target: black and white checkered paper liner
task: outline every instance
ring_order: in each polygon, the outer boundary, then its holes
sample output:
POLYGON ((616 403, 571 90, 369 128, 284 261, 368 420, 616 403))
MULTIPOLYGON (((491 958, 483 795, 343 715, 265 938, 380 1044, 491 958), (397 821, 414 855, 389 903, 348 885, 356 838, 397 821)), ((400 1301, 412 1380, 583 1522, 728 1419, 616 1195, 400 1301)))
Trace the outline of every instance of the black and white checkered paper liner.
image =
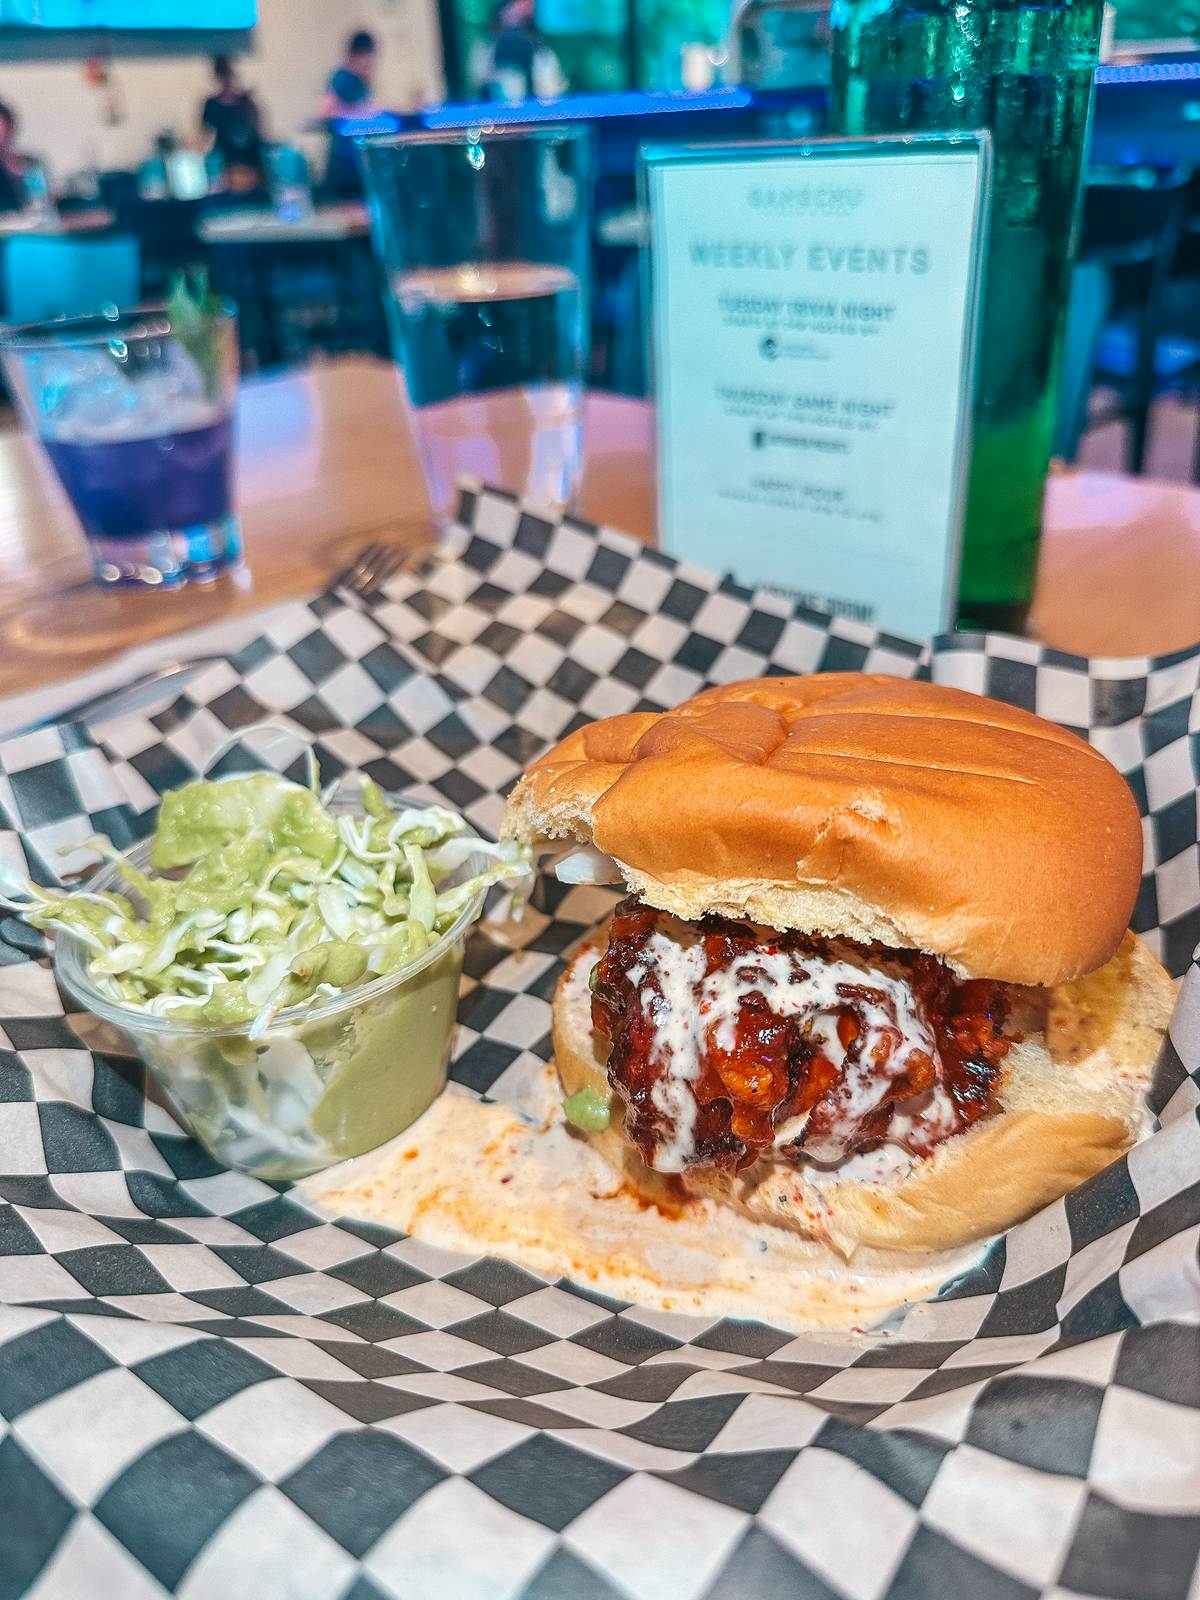
MULTIPOLYGON (((32 941, 10 920, 0 954, 0 1599, 249 1595, 294 1600, 507 1600, 791 1600, 1034 1600, 1034 1596, 1197 1600, 1200 1545, 1200 970, 1189 971, 1154 1091, 1160 1130, 1091 1183, 1010 1232, 974 1271, 876 1334, 795 1336, 757 1324, 646 1312, 496 1261, 454 1256, 373 1225, 323 1220, 283 1189, 219 1168, 148 1095, 137 1063, 103 1051, 86 1018, 66 1013, 45 962, 22 952, 32 941)), ((1134 924, 1180 975, 1200 937, 1200 651, 1156 660, 1085 662, 1012 638, 945 638, 929 649, 800 609, 570 520, 550 522, 496 492, 465 496, 459 532, 444 558, 366 601, 337 593, 275 612, 262 638, 200 676, 167 712, 36 732, 0 743, 0 860, 47 880, 77 861, 56 853, 99 828, 123 844, 147 829, 159 792, 193 775, 228 732, 275 715, 315 740, 325 774, 360 768, 386 787, 442 798, 494 830, 504 791, 533 754, 585 718, 673 704, 707 683, 766 673, 857 668, 931 677, 1024 705, 1084 733, 1126 773, 1143 809, 1147 866, 1134 924)), ((549 1047, 549 1001, 563 951, 603 908, 604 892, 543 883, 518 951, 477 934, 469 947, 454 1077, 493 1096, 549 1047)), ((228 770, 257 758, 239 746, 221 763, 228 770)))

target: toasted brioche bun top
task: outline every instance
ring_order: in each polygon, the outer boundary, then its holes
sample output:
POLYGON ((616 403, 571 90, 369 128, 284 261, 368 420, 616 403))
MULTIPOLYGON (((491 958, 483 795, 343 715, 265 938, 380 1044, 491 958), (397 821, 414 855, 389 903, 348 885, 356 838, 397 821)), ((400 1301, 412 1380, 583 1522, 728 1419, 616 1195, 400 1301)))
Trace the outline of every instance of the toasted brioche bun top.
POLYGON ((601 720, 572 733, 533 764, 510 796, 502 831, 508 837, 589 844, 613 858, 628 886, 649 904, 692 920, 710 912, 750 918, 765 925, 929 951, 961 974, 1032 985, 1056 985, 1097 969, 1112 957, 1126 929, 1139 885, 1142 849, 1135 799, 1113 765, 1078 737, 1027 712, 964 691, 879 675, 835 673, 744 681, 707 690, 668 713, 631 713, 601 720))

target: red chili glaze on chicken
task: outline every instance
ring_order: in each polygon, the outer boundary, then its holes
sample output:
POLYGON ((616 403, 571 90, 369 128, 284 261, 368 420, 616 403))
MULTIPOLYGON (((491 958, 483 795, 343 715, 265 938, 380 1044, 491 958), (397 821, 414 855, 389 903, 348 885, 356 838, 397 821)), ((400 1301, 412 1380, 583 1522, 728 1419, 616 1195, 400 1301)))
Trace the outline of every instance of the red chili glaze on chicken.
POLYGON ((700 1166, 743 1168, 768 1151, 830 1163, 888 1140, 923 1155, 989 1110, 1001 1062, 1011 1042, 1003 1032, 1008 1007, 1003 984, 958 980, 936 957, 772 930, 713 916, 690 924, 627 898, 613 916, 608 947, 592 974, 592 1023, 611 1044, 607 1073, 625 1105, 625 1130, 649 1165, 665 1172, 700 1166))

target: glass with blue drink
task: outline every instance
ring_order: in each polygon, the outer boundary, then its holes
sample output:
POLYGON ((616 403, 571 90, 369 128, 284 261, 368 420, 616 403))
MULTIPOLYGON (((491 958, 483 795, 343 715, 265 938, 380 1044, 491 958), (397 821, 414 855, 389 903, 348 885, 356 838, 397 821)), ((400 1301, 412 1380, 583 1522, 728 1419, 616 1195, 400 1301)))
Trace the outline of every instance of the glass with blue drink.
POLYGON ((108 584, 159 587, 210 580, 241 561, 241 534, 232 502, 232 427, 237 378, 235 319, 228 307, 183 298, 166 307, 61 320, 12 329, 0 337, 0 354, 8 384, 30 428, 48 454, 88 538, 97 579, 108 584))

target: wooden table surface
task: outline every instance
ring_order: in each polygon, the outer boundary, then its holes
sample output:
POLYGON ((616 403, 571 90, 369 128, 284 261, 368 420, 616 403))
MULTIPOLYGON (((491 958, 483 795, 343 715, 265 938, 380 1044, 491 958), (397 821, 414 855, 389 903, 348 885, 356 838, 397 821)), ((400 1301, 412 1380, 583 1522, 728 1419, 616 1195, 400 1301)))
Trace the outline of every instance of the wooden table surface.
MULTIPOLYGON (((247 551, 247 569, 207 587, 189 586, 176 593, 111 591, 91 583, 84 542, 61 490, 33 441, 17 431, 0 435, 0 697, 39 688, 109 663, 124 650, 320 591, 372 538, 415 547, 431 537, 429 514, 396 375, 390 365, 367 358, 346 358, 280 377, 245 382, 240 407, 238 494, 247 551)), ((1200 641, 1200 492, 1181 485, 1074 470, 1055 475, 1051 481, 1033 628, 1049 645, 1093 655, 1143 655, 1178 650, 1200 641)), ((582 515, 651 539, 654 532, 653 417, 645 402, 592 392, 587 401, 582 515)), ((504 439, 497 439, 501 467, 505 458, 504 439)))

